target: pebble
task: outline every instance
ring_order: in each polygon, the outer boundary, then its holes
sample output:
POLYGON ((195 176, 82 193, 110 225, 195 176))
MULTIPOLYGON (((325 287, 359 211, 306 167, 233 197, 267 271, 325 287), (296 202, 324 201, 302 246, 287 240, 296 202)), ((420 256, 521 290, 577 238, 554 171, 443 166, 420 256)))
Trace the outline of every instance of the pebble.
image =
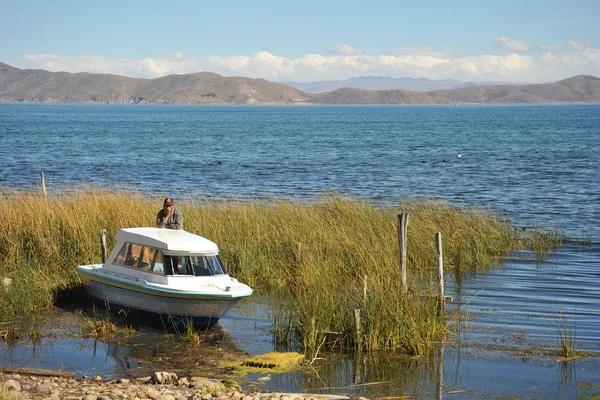
MULTIPOLYGON (((259 392, 253 393, 242 390, 232 382, 225 384, 221 381, 200 377, 178 378, 176 374, 167 372, 157 372, 153 376, 131 380, 127 379, 120 379, 112 381, 106 381, 101 376, 83 377, 78 380, 70 378, 29 376, 22 374, 4 374, 0 372, 0 388, 8 393, 8 399, 34 400, 38 399, 51 400, 119 400, 124 399, 179 400, 199 399, 204 400, 308 400, 313 399, 314 395, 295 393, 267 393, 259 392)), ((342 396, 336 396, 336 400, 346 398, 350 398, 342 396)), ((319 395, 320 400, 328 397, 326 395, 319 395)), ((360 400, 369 400, 362 397, 360 400)))

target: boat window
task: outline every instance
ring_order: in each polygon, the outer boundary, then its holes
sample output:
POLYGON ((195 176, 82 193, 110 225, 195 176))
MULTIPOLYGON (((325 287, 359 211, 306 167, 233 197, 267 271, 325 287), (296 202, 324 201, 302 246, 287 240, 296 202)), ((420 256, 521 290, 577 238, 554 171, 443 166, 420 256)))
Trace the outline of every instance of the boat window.
POLYGON ((114 261, 115 264, 124 265, 125 265, 126 254, 127 254, 129 247, 129 243, 125 243, 117 255, 114 261))
POLYGON ((192 264, 195 277, 196 276, 212 276, 213 274, 209 264, 206 259, 206 257, 200 256, 192 256, 190 257, 192 264))
POLYGON ((210 264, 212 270, 215 275, 219 275, 226 274, 226 272, 222 261, 220 257, 221 256, 215 255, 217 256, 212 256, 206 257, 208 260, 210 264))
POLYGON ((226 273, 220 260, 219 256, 191 256, 189 257, 193 270, 193 274, 196 276, 204 276, 221 275, 226 273))
POLYGON ((179 264, 177 270, 177 274, 180 275, 193 275, 193 271, 191 261, 189 256, 182 256, 179 264))
POLYGON ((150 259, 149 254, 152 250, 146 247, 142 247, 141 254, 139 258, 139 268, 145 271, 150 271, 152 267, 151 262, 154 261, 150 259))
POLYGON ((155 248, 133 243, 125 243, 115 258, 114 263, 116 264, 143 270, 154 273, 163 275, 165 270, 162 251, 155 248))
POLYGON ((143 246, 135 243, 130 243, 126 256, 125 260, 124 265, 136 268, 138 267, 140 261, 140 257, 142 253, 143 246))
POLYGON ((164 264, 163 254, 162 251, 155 249, 156 253, 154 264, 152 271, 153 272, 160 274, 164 274, 164 269, 165 271, 164 264))
POLYGON ((164 255, 164 261, 165 275, 172 275, 177 274, 180 260, 180 257, 176 256, 172 256, 164 255))

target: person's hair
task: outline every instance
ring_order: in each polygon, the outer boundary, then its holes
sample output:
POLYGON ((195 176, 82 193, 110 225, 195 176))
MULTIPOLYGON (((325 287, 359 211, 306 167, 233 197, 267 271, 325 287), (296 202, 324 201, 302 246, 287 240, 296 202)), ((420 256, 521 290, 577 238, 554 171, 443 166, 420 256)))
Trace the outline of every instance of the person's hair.
POLYGON ((174 203, 172 199, 173 198, 168 197, 164 199, 163 206, 173 205, 174 203))

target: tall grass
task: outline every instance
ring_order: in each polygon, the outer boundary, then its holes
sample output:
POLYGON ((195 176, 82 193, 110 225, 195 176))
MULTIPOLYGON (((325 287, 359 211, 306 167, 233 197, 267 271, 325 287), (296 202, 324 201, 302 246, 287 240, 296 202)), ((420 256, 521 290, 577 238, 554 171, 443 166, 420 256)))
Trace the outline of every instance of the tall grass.
MULTIPOLYGON (((353 344, 353 309, 360 308, 364 317, 361 342, 366 349, 400 348, 411 354, 422 354, 447 330, 444 318, 437 316, 434 294, 433 275, 436 270, 435 232, 443 232, 445 269, 450 274, 493 264, 497 258, 526 243, 531 248, 547 249, 546 244, 539 245, 536 238, 548 239, 549 235, 529 236, 527 242, 509 223, 480 208, 456 208, 443 203, 425 200, 400 202, 393 206, 380 206, 361 200, 344 198, 336 194, 326 194, 309 203, 275 199, 258 202, 193 200, 179 201, 177 207, 184 213, 186 230, 209 238, 218 243, 229 273, 264 294, 284 293, 289 305, 276 327, 281 341, 289 340, 291 335, 298 334, 309 356, 316 351, 326 332, 338 332, 341 342, 353 344), (396 219, 399 212, 411 213, 408 231, 408 280, 413 290, 401 295, 396 219), (365 297, 363 281, 366 275, 368 284, 365 297)), ((75 269, 76 265, 100 262, 99 230, 107 229, 108 246, 112 249, 116 232, 121 228, 153 225, 162 200, 132 192, 123 192, 81 187, 53 194, 46 198, 33 191, 1 191, 0 199, 0 277, 10 277, 14 283, 8 287, 0 286, 0 310, 14 314, 51 306, 60 292, 80 285, 75 269)))
POLYGON ((578 353, 576 349, 576 345, 575 341, 576 335, 576 324, 574 328, 569 328, 567 318, 561 313, 559 318, 556 324, 558 329, 559 355, 566 359, 575 357, 578 353))

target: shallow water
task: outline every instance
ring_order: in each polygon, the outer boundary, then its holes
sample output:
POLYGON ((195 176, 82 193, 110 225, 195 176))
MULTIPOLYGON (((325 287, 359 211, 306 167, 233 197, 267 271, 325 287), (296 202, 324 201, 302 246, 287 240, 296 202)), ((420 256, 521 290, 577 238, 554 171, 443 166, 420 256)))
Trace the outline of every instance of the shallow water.
MULTIPOLYGON (((358 360, 349 355, 319 354, 328 360, 314 362, 314 369, 280 375, 248 375, 244 387, 289 392, 347 394, 353 396, 379 397, 408 395, 417 398, 450 398, 455 399, 490 398, 513 395, 546 398, 574 399, 586 392, 600 393, 600 287, 594 283, 599 274, 596 266, 600 261, 600 246, 583 247, 569 244, 543 262, 535 260, 535 255, 525 252, 515 254, 487 273, 467 273, 460 285, 450 282, 446 292, 456 300, 447 307, 462 310, 460 322, 453 323, 456 336, 429 360, 413 360, 382 353, 368 354, 358 360), (576 343, 575 348, 595 355, 566 363, 557 361, 560 332, 565 323, 576 343)), ((24 341, 9 346, 0 341, 0 365, 75 371, 82 375, 101 375, 105 377, 138 376, 151 366, 158 347, 165 345, 165 339, 160 332, 142 327, 131 345, 120 345, 87 339, 63 338, 58 340, 47 337, 38 342, 24 341)), ((274 351, 267 300, 255 297, 241 303, 222 318, 216 328, 224 333, 222 348, 236 348, 253 355, 274 351)), ((36 322, 36 326, 48 333, 77 332, 78 314, 63 311, 36 322)))

